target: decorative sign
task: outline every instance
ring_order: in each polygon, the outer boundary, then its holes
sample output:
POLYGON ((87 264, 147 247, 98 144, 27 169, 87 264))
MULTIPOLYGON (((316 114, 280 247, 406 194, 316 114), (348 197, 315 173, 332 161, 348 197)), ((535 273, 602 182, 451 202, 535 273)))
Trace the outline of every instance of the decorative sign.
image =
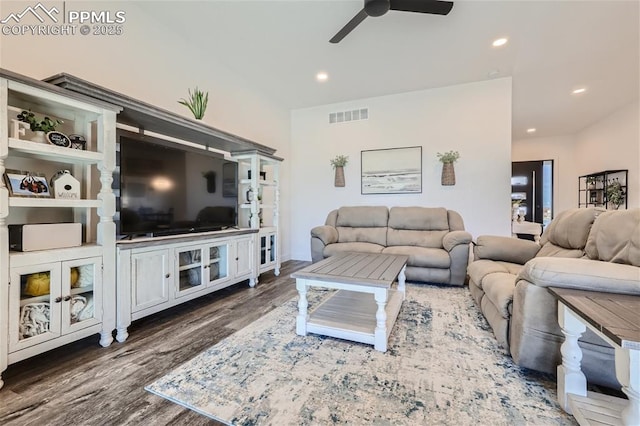
POLYGON ((48 142, 54 145, 62 147, 70 147, 71 143, 70 139, 64 134, 60 132, 56 131, 52 131, 47 133, 47 138, 48 142))
POLYGON ((84 136, 76 134, 71 134, 73 135, 69 135, 69 137, 71 144, 71 148, 76 149, 85 150, 86 148, 86 140, 84 136))
POLYGON ((52 177, 50 182, 55 198, 64 199, 80 199, 80 182, 72 176, 68 170, 59 171, 52 177))

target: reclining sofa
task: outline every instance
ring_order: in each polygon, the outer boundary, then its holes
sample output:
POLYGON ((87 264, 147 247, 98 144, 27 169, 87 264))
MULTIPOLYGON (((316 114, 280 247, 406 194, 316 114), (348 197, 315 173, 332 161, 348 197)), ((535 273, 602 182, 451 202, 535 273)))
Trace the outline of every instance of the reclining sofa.
MULTIPOLYGON (((547 286, 626 294, 640 295, 640 209, 613 211, 592 208, 563 211, 551 222, 541 237, 540 243, 499 236, 479 236, 474 247, 474 260, 468 267, 470 292, 492 328, 497 339, 519 366, 555 374, 557 365, 561 363, 560 347, 565 339, 558 324, 557 301, 548 291, 547 286)), ((619 386, 615 377, 614 349, 588 329, 578 342, 583 351, 582 368, 589 382, 615 388, 619 386)))
POLYGON ((311 252, 313 263, 340 252, 359 252, 401 254, 410 256, 405 273, 407 280, 445 284, 464 285, 472 236, 464 230, 463 220, 457 212, 443 208, 407 207, 363 206, 353 207, 342 207, 329 213, 323 226, 314 227, 311 231, 311 252))

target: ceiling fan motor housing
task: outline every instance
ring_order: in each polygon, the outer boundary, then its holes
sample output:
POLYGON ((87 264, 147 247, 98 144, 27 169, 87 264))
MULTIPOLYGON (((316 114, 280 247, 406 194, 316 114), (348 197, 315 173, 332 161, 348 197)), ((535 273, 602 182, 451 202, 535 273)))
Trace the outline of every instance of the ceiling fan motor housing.
POLYGON ((388 12, 390 8, 390 0, 365 0, 364 10, 365 10, 368 16, 376 17, 381 16, 388 12))

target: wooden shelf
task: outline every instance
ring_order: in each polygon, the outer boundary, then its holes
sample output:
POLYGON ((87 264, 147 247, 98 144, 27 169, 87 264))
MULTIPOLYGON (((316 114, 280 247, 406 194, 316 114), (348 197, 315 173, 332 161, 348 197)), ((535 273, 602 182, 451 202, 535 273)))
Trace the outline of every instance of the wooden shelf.
POLYGON ((75 164, 94 164, 100 162, 103 156, 102 153, 90 151, 79 150, 70 148, 66 148, 13 138, 9 138, 9 147, 12 151, 12 155, 25 156, 31 158, 41 159, 51 161, 65 162, 75 164))
POLYGON ((24 295, 22 296, 20 302, 20 307, 22 307, 28 304, 35 303, 49 303, 50 301, 50 294, 48 293, 44 295, 31 297, 32 296, 24 295))

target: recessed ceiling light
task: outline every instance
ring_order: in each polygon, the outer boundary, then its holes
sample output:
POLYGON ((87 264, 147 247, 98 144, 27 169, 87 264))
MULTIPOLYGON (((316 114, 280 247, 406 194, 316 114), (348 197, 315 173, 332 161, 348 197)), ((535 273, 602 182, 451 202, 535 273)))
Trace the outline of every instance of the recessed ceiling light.
POLYGON ((578 88, 572 91, 572 94, 581 94, 585 92, 586 92, 586 88, 582 87, 583 88, 578 88))
POLYGON ((535 133, 537 129, 535 128, 529 128, 525 131, 528 133, 535 133))
POLYGON ((505 45, 508 41, 508 39, 506 38, 500 38, 495 40, 494 40, 492 44, 493 47, 499 47, 505 45))
POLYGON ((318 72, 316 75, 316 77, 317 81, 322 82, 327 81, 328 79, 328 74, 325 72, 318 72))

